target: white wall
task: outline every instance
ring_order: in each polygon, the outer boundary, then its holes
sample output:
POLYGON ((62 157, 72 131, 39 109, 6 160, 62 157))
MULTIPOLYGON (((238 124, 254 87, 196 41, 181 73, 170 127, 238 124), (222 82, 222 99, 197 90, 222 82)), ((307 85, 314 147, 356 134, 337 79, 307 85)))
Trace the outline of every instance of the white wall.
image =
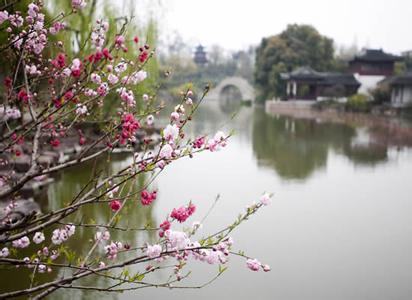
POLYGON ((397 107, 401 107, 412 106, 412 86, 403 86, 399 87, 395 87, 392 89, 391 96, 391 102, 392 106, 397 107))
POLYGON ((361 85, 358 91, 358 93, 369 95, 369 91, 376 88, 379 81, 384 80, 385 76, 366 75, 354 74, 355 78, 361 83, 361 85))

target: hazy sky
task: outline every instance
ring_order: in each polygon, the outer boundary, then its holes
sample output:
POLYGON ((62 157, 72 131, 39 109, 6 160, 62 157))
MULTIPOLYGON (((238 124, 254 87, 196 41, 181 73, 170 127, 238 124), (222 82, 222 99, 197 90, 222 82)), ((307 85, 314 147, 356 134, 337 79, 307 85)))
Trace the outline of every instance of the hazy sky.
POLYGON ((177 30, 186 40, 207 45, 218 44, 228 49, 235 49, 244 48, 251 44, 258 44, 262 37, 276 34, 282 31, 288 23, 312 24, 323 34, 333 38, 337 44, 349 46, 356 42, 359 48, 366 47, 382 48, 387 51, 398 53, 403 51, 412 49, 412 0, 284 0, 280 1, 262 0, 245 1, 241 0, 165 0, 163 4, 164 12, 163 34, 177 30))

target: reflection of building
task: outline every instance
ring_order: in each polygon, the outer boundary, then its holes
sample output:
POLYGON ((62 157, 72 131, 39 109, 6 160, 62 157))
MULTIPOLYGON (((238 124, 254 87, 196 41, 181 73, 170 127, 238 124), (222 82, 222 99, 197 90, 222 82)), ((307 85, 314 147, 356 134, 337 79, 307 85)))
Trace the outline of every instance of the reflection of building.
POLYGON ((352 74, 330 73, 324 73, 318 72, 309 67, 301 67, 290 73, 282 73, 281 78, 286 81, 286 91, 287 99, 306 100, 319 100, 333 98, 343 99, 356 93, 360 85, 360 84, 352 74))
POLYGON ((383 82, 390 87, 391 93, 391 104, 395 107, 401 107, 412 106, 412 73, 405 73, 407 74, 391 77, 383 82))
POLYGON ((207 60, 206 53, 203 46, 202 45, 198 45, 195 51, 194 58, 194 62, 199 66, 203 66, 208 62, 207 60))
POLYGON ((361 88, 360 86, 359 92, 364 94, 368 94, 370 90, 376 88, 378 82, 382 81, 385 77, 394 75, 394 68, 395 62, 402 60, 402 58, 391 54, 386 53, 381 49, 364 49, 361 53, 353 58, 349 63, 349 72, 355 75, 356 79, 361 83, 361 88))

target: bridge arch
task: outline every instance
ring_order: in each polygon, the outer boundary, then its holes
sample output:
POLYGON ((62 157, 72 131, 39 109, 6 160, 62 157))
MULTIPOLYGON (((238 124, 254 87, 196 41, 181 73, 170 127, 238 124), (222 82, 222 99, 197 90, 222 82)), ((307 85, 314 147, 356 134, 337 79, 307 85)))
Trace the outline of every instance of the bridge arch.
POLYGON ((253 102, 255 97, 253 88, 248 81, 243 78, 239 77, 228 77, 223 80, 214 88, 207 94, 206 100, 216 100, 225 102, 230 98, 237 97, 241 97, 238 99, 244 102, 249 101, 253 102))

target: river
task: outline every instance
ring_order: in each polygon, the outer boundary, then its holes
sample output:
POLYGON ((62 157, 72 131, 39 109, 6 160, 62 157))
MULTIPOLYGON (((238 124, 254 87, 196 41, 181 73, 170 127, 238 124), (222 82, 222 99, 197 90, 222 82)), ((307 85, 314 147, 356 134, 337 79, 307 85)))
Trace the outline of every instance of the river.
MULTIPOLYGON (((106 293, 86 293, 70 290, 62 290, 57 294, 59 299, 81 298, 98 299, 289 299, 411 299, 412 295, 412 181, 412 150, 407 143, 393 142, 381 128, 367 125, 301 120, 290 117, 268 115, 262 108, 241 107, 232 120, 232 110, 206 103, 199 111, 188 131, 192 135, 220 130, 227 132, 233 129, 235 133, 226 148, 216 153, 202 153, 192 158, 183 159, 172 164, 155 180, 154 185, 159 191, 154 207, 146 209, 131 208, 127 210, 127 222, 134 226, 142 226, 148 222, 160 223, 172 208, 193 201, 199 208, 191 221, 200 220, 210 207, 218 193, 220 198, 199 234, 212 232, 230 223, 250 203, 266 191, 274 194, 271 205, 265 208, 234 232, 235 247, 271 266, 272 272, 251 272, 246 268, 244 260, 233 257, 227 271, 216 281, 200 290, 144 289, 117 295, 106 293)), ((82 166, 65 172, 49 190, 49 199, 58 199, 53 203, 49 201, 42 204, 45 210, 56 208, 88 180, 91 168, 82 166)), ((187 284, 204 283, 216 273, 217 267, 194 262, 188 266, 194 272, 187 284)), ((80 253, 89 247, 92 234, 78 228, 82 241, 70 243, 80 253)), ((154 240, 155 234, 121 233, 138 246, 147 239, 154 240)), ((105 220, 109 214, 89 209, 94 221, 105 220)), ((111 161, 111 168, 118 169, 129 160, 126 156, 111 161)), ((94 286, 105 281, 89 280, 82 283, 94 286)), ((160 281, 166 278, 166 274, 160 273, 151 278, 160 281)), ((12 276, 6 282, 13 286, 18 284, 12 276)), ((411 124, 402 124, 403 129, 411 124)))

